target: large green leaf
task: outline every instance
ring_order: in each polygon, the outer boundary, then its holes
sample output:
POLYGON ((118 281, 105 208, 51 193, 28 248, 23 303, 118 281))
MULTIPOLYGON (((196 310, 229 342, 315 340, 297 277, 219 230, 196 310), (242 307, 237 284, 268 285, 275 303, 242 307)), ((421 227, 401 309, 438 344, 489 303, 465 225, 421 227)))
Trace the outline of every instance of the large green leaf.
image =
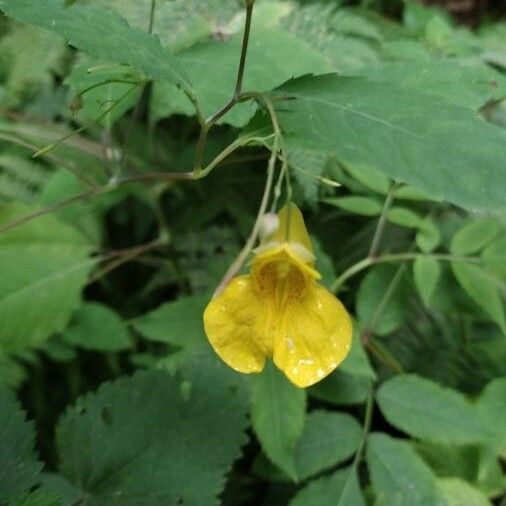
POLYGON ((346 163, 373 166, 392 177, 411 184, 435 199, 445 199, 466 208, 501 209, 506 208, 506 200, 503 189, 506 184, 506 174, 502 169, 506 164, 506 152, 503 148, 506 141, 506 132, 488 123, 468 108, 458 106, 421 88, 414 90, 396 82, 376 82, 363 77, 353 78, 326 75, 322 76, 307 76, 291 81, 272 94, 281 126, 287 137, 287 146, 316 149, 333 154, 346 163))
MULTIPOLYGON (((88 274, 95 260, 89 258, 91 247, 85 238, 74 228, 60 221, 55 216, 47 215, 0 234, 0 322, 0 350, 11 352, 42 343, 50 334, 61 331, 80 302, 80 293, 88 274)), ((0 224, 7 224, 30 213, 33 209, 19 205, 13 204, 4 206, 0 211, 0 224)))
POLYGON ((349 467, 338 471, 329 476, 326 476, 312 481, 300 491, 295 496, 289 504, 292 506, 365 506, 365 501, 362 494, 354 468, 349 467))
POLYGON ((301 435, 304 427, 306 398, 305 391, 292 385, 281 372, 276 369, 273 364, 268 363, 261 375, 254 379, 251 414, 253 427, 262 447, 269 459, 295 480, 297 477, 294 449, 297 441, 301 435))
POLYGON ((26 421, 25 416, 15 398, 13 393, 5 387, 0 384, 0 503, 3 504, 19 496, 27 491, 38 482, 38 475, 43 465, 38 462, 34 450, 35 431, 34 433, 34 423, 26 421))
POLYGON ((111 352, 123 350, 129 348, 131 344, 130 337, 126 325, 118 314, 110 308, 102 304, 89 302, 85 304, 76 312, 67 328, 62 335, 65 342, 87 349, 105 352, 111 352))
POLYGON ((247 402, 244 390, 236 388, 235 375, 221 367, 216 360, 212 367, 201 368, 198 363, 191 366, 182 379, 161 371, 142 372, 102 386, 97 393, 82 398, 62 418, 57 429, 57 439, 62 461, 62 473, 81 493, 83 506, 136 506, 196 504, 217 505, 216 495, 222 490, 225 473, 239 454, 240 447, 245 441, 247 402))
MULTIPOLYGON (((289 34, 276 30, 258 30, 252 34, 249 48, 243 88, 247 91, 260 91, 269 90, 294 76, 298 76, 312 72, 324 72, 332 70, 321 55, 304 42, 289 34)), ((201 105, 206 116, 211 115, 227 102, 233 94, 239 57, 241 50, 242 36, 238 34, 225 41, 212 41, 199 43, 185 51, 180 53, 181 63, 187 71, 194 84, 201 105)), ((186 97, 174 88, 162 83, 155 86, 152 108, 153 113, 157 118, 176 113, 194 114, 194 109, 186 97)), ((251 103, 237 106, 224 117, 222 121, 237 126, 243 126, 255 112, 255 106, 251 103)))
POLYGON ((295 459, 298 479, 304 479, 339 463, 351 456, 357 449, 361 438, 362 430, 360 424, 351 415, 344 413, 336 413, 319 410, 310 413, 307 418, 303 432, 295 447, 295 459))
POLYGON ((0 0, 0 7, 6 15, 20 21, 37 25, 57 33, 66 38, 71 45, 86 52, 98 60, 130 65, 143 72, 152 79, 169 81, 191 93, 191 85, 179 66, 175 56, 168 49, 163 47, 158 39, 144 31, 129 26, 126 20, 111 10, 99 8, 92 5, 76 5, 69 8, 64 8, 64 0, 45 0, 43 5, 35 6, 31 0, 0 0))
POLYGON ((436 442, 459 444, 484 441, 486 434, 486 428, 474 406, 461 394, 456 391, 442 387, 432 381, 413 375, 398 375, 384 383, 377 392, 377 399, 382 412, 390 423, 396 427, 416 437, 436 442))
POLYGON ((138 318, 133 321, 133 326, 141 335, 147 339, 183 347, 205 343, 205 337, 202 317, 205 306, 208 301, 208 297, 196 296, 190 297, 181 297, 175 301, 164 304, 152 311, 138 318))
POLYGON ((373 488, 378 500, 377 504, 383 506, 448 506, 439 489, 435 476, 430 469, 414 451, 407 442, 392 438, 386 434, 376 433, 369 436, 367 448, 367 460, 373 488))

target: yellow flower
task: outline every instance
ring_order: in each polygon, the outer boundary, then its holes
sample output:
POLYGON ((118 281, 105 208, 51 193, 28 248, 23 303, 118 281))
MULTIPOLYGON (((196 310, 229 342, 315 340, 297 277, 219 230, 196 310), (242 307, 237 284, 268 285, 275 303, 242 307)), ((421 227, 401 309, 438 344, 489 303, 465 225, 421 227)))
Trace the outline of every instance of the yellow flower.
POLYGON ((264 368, 266 357, 272 357, 275 364, 298 387, 307 387, 321 380, 330 373, 344 360, 351 346, 352 328, 351 320, 345 308, 335 296, 316 282, 321 276, 314 268, 314 257, 310 240, 300 210, 292 203, 282 209, 279 214, 279 224, 255 251, 250 274, 235 277, 218 296, 209 303, 204 314, 204 325, 207 336, 216 353, 232 368, 242 373, 258 373, 264 368))

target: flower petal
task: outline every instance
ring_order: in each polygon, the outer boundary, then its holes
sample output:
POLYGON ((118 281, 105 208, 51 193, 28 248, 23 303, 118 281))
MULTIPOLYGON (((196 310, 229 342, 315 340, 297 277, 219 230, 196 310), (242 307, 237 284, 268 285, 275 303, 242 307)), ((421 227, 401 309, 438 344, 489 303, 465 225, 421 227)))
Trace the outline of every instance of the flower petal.
POLYGON ((352 331, 351 319, 343 305, 334 295, 318 284, 313 284, 308 289, 305 297, 296 304, 292 305, 286 309, 282 331, 277 333, 274 344, 274 362, 297 387, 305 388, 321 380, 335 369, 346 357, 351 347, 352 331))
POLYGON ((264 342, 262 328, 265 328, 266 313, 260 300, 253 290, 250 276, 240 276, 231 280, 223 292, 209 303, 204 313, 204 325, 206 334, 215 351, 225 363, 237 371, 244 373, 251 373, 260 372, 264 367, 266 354, 270 354, 269 345, 264 342))
POLYGON ((289 203, 282 208, 279 213, 279 226, 277 230, 268 240, 282 243, 294 243, 299 244, 312 253, 312 245, 307 231, 302 213, 296 205, 292 203, 289 203))

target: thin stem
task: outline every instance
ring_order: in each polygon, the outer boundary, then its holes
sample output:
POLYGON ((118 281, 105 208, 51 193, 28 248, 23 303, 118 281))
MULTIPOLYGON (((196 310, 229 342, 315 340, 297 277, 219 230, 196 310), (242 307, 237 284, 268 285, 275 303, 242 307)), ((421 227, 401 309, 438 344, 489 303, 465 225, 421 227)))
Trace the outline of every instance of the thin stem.
POLYGON ((352 465, 353 470, 356 472, 357 468, 362 456, 370 429, 371 428, 374 402, 373 387, 371 383, 368 394, 366 404, 363 427, 363 432, 361 440, 358 448, 355 455, 352 465))
POLYGON ((361 338, 362 343, 366 346, 373 333, 382 315, 397 287, 401 279, 401 277, 405 269, 405 264, 401 264, 395 274, 384 293, 371 319, 362 333, 361 338))
POLYGON ((241 93, 243 81, 246 60, 250 34, 253 9, 253 2, 247 2, 246 7, 246 14, 245 25, 242 44, 241 53, 237 77, 235 89, 235 95, 236 97, 241 93))
POLYGON ((153 32, 154 23, 156 6, 156 0, 151 0, 150 12, 148 28, 148 33, 151 35, 153 32))
MULTIPOLYGON (((47 153, 43 156, 54 163, 59 165, 74 175, 84 183, 91 188, 96 188, 97 186, 93 181, 86 176, 81 173, 69 162, 62 158, 50 153, 47 153)), ((23 140, 7 134, 0 133, 0 140, 12 143, 30 150, 36 153, 39 149, 39 147, 33 144, 23 140)))
POLYGON ((432 258, 437 260, 455 262, 481 263, 481 259, 478 257, 465 257, 446 254, 429 254, 419 253, 406 252, 402 253, 390 254, 380 256, 375 258, 366 258, 354 264, 340 275, 334 282, 331 288, 333 292, 338 292, 341 286, 349 279, 358 273, 373 265, 390 262, 407 261, 414 260, 420 257, 425 257, 432 258))
POLYGON ((394 373, 399 374, 403 374, 404 370, 401 364, 377 341, 371 338, 368 343, 367 348, 375 357, 389 369, 394 373))
POLYGON ((148 243, 137 246, 124 250, 105 254, 102 260, 113 259, 112 262, 97 272, 88 280, 87 285, 92 284, 113 270, 147 252, 167 244, 166 240, 159 239, 148 243))
POLYGON ((33 220, 49 213, 54 212, 67 206, 75 202, 86 199, 100 193, 100 188, 96 188, 79 194, 64 200, 51 206, 49 206, 30 214, 8 223, 6 225, 0 226, 0 234, 33 220))
POLYGON ((272 187, 273 179, 277 157, 278 143, 277 136, 274 141, 273 150, 268 164, 267 177, 263 195, 254 226, 248 239, 242 250, 227 271, 217 288, 213 296, 215 297, 221 293, 232 278, 238 273, 254 246, 258 236, 263 217, 266 211, 272 187))
POLYGON ((384 230, 387 220, 387 215, 393 201, 396 185, 393 181, 388 191, 381 211, 373 237, 368 255, 369 258, 373 258, 377 255, 379 247, 384 230))
POLYGON ((205 120, 203 120, 202 114, 196 101, 192 101, 198 113, 199 121, 201 125, 201 129, 196 149, 196 154, 194 166, 195 175, 198 177, 202 166, 205 148, 209 131, 217 122, 221 118, 239 102, 245 98, 241 94, 250 35, 254 1, 248 0, 246 4, 246 16, 239 64, 233 96, 227 102, 224 106, 223 106, 211 116, 205 120))
MULTIPOLYGON (((83 126, 67 134, 55 142, 50 144, 36 152, 32 157, 36 158, 46 154, 51 151, 70 138, 84 131, 86 128, 83 126)), ((136 89, 139 84, 137 84, 128 89, 125 93, 121 95, 119 99, 117 100, 100 115, 95 121, 99 121, 106 117, 113 109, 127 97, 130 93, 136 89)))

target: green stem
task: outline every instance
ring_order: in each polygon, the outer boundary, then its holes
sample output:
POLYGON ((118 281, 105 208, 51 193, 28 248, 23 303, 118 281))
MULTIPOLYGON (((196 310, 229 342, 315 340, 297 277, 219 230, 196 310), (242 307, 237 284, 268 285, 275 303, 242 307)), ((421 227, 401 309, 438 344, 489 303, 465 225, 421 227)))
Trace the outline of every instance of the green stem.
POLYGON ((372 258, 376 256, 378 251, 381 240, 387 220, 387 215, 393 201, 396 186, 394 182, 392 182, 386 196, 378 221, 372 241, 368 255, 369 258, 372 258))
POLYGON ((337 293, 341 287, 347 280, 364 270, 373 265, 384 263, 414 260, 419 257, 425 257, 432 258, 437 260, 455 262, 480 263, 481 259, 477 257, 465 257, 446 254, 430 254, 405 252, 406 253, 400 253, 383 255, 375 258, 366 258, 354 264, 341 274, 334 282, 331 288, 333 292, 337 293))
POLYGON ((353 461, 352 466, 353 470, 356 472, 362 456, 370 429, 371 428, 374 402, 373 387, 371 383, 368 394, 365 411, 363 427, 363 432, 361 440, 353 461))
POLYGON ((256 220, 250 235, 245 245, 235 260, 229 268, 217 288, 213 296, 215 297, 221 293, 229 282, 239 271, 253 248, 258 237, 259 232, 263 217, 267 209, 268 202, 272 187, 277 156, 278 144, 278 140, 275 136, 273 150, 268 164, 267 177, 264 191, 257 215, 256 220))
MULTIPOLYGON (((221 118, 239 102, 244 98, 241 94, 243 82, 246 61, 249 43, 254 2, 248 1, 246 4, 246 14, 244 31, 239 64, 233 95, 230 100, 210 117, 204 120, 200 109, 196 107, 201 125, 201 129, 196 149, 196 156, 194 166, 194 173, 197 179, 200 177, 200 173, 203 161, 205 148, 209 131, 217 122, 221 118)), ((198 105, 192 100, 195 106, 198 105)))

